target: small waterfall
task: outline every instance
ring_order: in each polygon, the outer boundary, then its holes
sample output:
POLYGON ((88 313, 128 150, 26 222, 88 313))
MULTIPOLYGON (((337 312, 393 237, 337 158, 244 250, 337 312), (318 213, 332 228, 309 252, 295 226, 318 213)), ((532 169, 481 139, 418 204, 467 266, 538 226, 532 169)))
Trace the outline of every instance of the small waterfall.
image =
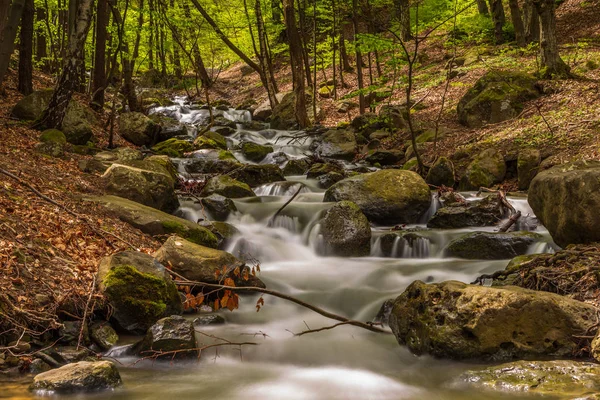
POLYGON ((433 251, 433 245, 430 238, 411 233, 401 234, 391 233, 377 237, 372 244, 371 251, 371 255, 375 257, 404 258, 428 258, 433 251))
POLYGON ((277 227, 286 229, 293 233, 299 234, 301 231, 301 224, 299 218, 295 216, 293 217, 286 215, 279 215, 270 223, 270 227, 278 228, 277 227))
POLYGON ((419 221, 420 224, 426 224, 441 206, 441 203, 438 196, 436 192, 432 192, 431 195, 431 200, 430 205, 428 209, 421 217, 419 221))
POLYGON ((323 236, 320 232, 321 230, 321 223, 315 223, 310 229, 308 237, 308 246, 317 254, 324 254, 326 250, 324 241, 323 236))
POLYGON ((260 186, 254 189, 257 196, 290 196, 296 193, 301 186, 300 193, 306 193, 311 191, 303 184, 298 182, 283 181, 285 182, 276 182, 260 186))

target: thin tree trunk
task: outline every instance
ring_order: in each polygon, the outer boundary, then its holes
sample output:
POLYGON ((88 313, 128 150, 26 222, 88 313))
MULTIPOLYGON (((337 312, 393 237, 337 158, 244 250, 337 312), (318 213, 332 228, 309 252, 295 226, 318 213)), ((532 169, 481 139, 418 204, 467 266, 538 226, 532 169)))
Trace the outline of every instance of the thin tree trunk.
POLYGON ((304 71, 302 65, 302 54, 301 41, 297 29, 294 9, 293 0, 283 0, 284 10, 284 15, 289 43, 289 47, 292 71, 293 86, 294 90, 296 103, 295 110, 296 120, 301 129, 307 127, 309 123, 306 106, 306 97, 304 71))
POLYGON ((104 98, 106 83, 106 71, 105 67, 106 63, 106 50, 107 28, 109 17, 107 4, 107 0, 97 0, 96 25, 96 42, 94 58, 94 70, 92 88, 92 109, 100 110, 104 107, 104 98))
POLYGON ((410 11, 410 5, 409 0, 397 0, 397 11, 400 23, 400 32, 402 40, 407 41, 412 38, 411 26, 410 11))
POLYGON ((516 42, 519 47, 525 47, 526 43, 525 36, 525 31, 523 21, 521 14, 521 11, 519 7, 518 0, 509 0, 509 6, 511 13, 511 19, 514 27, 515 33, 516 42))
POLYGON ((545 78, 563 78, 570 76, 570 69, 561 58, 559 54, 556 29, 555 4, 553 0, 534 0, 534 4, 540 17, 540 56, 542 69, 540 75, 545 78))
POLYGON ((524 23, 525 35, 525 39, 527 44, 534 42, 538 42, 540 38, 540 29, 539 22, 540 24, 539 16, 536 9, 531 0, 526 0, 524 4, 524 11, 523 15, 524 23))
POLYGON ((336 14, 337 12, 335 0, 331 0, 331 4, 333 20, 331 35, 332 51, 332 58, 333 92, 333 96, 334 100, 337 100, 337 91, 336 68, 336 54, 337 46, 336 39, 337 25, 336 14))
POLYGON ((477 1, 478 11, 480 15, 489 15, 489 10, 487 5, 486 0, 475 0, 477 1))
POLYGON ((269 103, 273 109, 278 103, 276 96, 277 90, 272 79, 272 71, 270 71, 269 54, 266 42, 266 33, 262 16, 261 5, 260 0, 255 0, 255 14, 257 26, 257 31, 260 49, 257 55, 259 59, 261 70, 263 72, 269 103))
MULTIPOLYGON (((47 40, 42 28, 38 28, 36 31, 36 52, 35 57, 36 61, 40 66, 43 71, 47 70, 48 66, 47 59, 48 55, 47 50, 47 40)), ((44 21, 48 18, 44 7, 38 7, 36 11, 36 18, 38 22, 44 21)))
POLYGON ((492 18, 494 23, 494 32, 496 44, 500 44, 504 42, 503 27, 506 21, 502 0, 490 0, 490 5, 492 14, 492 18))
POLYGON ((0 85, 3 85, 4 79, 7 73, 11 56, 13 52, 14 48, 17 31, 24 7, 25 0, 13 0, 9 13, 7 21, 1 34, 2 38, 0 42, 0 85))
MULTIPOLYGON (((202 85, 208 94, 208 89, 212 86, 212 82, 207 71, 201 55, 197 41, 194 41, 192 47, 192 52, 194 68, 195 71, 200 80, 202 85)), ((188 3, 184 1, 183 5, 184 14, 188 19, 191 18, 191 12, 188 3)))
POLYGON ((154 17, 154 4, 153 0, 148 0, 149 12, 149 30, 150 32, 148 40, 149 40, 148 45, 149 50, 148 53, 148 68, 153 71, 154 67, 154 24, 155 26, 154 17))
POLYGON ((27 95, 33 92, 32 75, 33 67, 32 63, 33 55, 33 41, 34 19, 34 0, 25 0, 23 12, 21 20, 20 40, 19 59, 18 84, 18 89, 20 93, 27 95))
POLYGON ((349 58, 347 52, 345 43, 345 39, 343 33, 340 33, 339 45, 340 53, 340 65, 344 72, 352 72, 353 70, 352 66, 350 65, 349 58))
POLYGON ((0 39, 1 41, 3 31, 6 26, 11 4, 11 0, 0 0, 0 39))
MULTIPOLYGON (((356 57, 357 72, 357 76, 359 95, 359 110, 360 114, 364 114, 366 105, 365 102, 365 98, 362 89, 364 88, 362 66, 363 68, 362 55, 357 45, 355 51, 356 57)), ((356 44, 358 30, 358 4, 357 0, 352 0, 352 16, 354 31, 354 40, 356 44)))
MULTIPOLYGON (((299 37, 301 41, 301 47, 306 79, 308 87, 312 87, 311 71, 308 53, 308 46, 303 33, 299 37)), ((300 32, 306 32, 305 4, 301 6, 300 0, 297 1, 297 2, 300 32)), ((316 59, 312 61, 316 63, 316 59)))

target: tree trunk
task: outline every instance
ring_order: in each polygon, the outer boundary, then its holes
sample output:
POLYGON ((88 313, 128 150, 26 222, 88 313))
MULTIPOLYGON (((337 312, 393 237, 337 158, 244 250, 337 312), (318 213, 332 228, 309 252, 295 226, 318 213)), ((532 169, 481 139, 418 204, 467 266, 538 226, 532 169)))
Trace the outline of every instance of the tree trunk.
POLYGON ((478 11, 480 15, 489 15, 489 10, 487 4, 485 0, 477 0, 478 11))
POLYGON ((6 23, 2 32, 1 33, 2 40, 0 42, 0 85, 2 85, 5 77, 8 70, 10 59, 14 49, 15 40, 20 19, 23 11, 25 0, 13 0, 6 23))
POLYGON ((67 55, 63 68, 52 97, 47 107, 43 112, 39 120, 35 123, 35 127, 40 128, 55 128, 60 129, 69 103, 72 97, 73 92, 78 88, 79 82, 79 72, 83 61, 84 48, 88 30, 91 22, 93 0, 81 0, 78 5, 77 12, 76 23, 68 42, 67 55))
POLYGON ((257 31, 260 51, 257 54, 260 63, 260 67, 263 72, 268 98, 272 109, 279 103, 276 97, 277 90, 272 77, 273 76, 269 59, 269 53, 266 41, 266 33, 262 16, 261 5, 260 0, 255 0, 255 14, 257 25, 257 31))
POLYGON ((506 21, 505 13, 503 7, 502 0, 490 0, 490 5, 492 13, 492 17, 494 24, 494 32, 496 44, 500 44, 504 42, 503 27, 506 21))
POLYGON ((105 67, 106 63, 106 50, 107 28, 109 17, 107 4, 107 0, 97 0, 96 25, 96 42, 94 58, 94 66, 92 88, 92 109, 101 110, 104 105, 104 98, 106 83, 106 71, 105 67))
POLYGON ((345 43, 345 39, 343 33, 340 33, 339 43, 340 57, 340 67, 343 71, 348 72, 352 72, 353 70, 352 66, 350 64, 348 55, 346 49, 345 43))
POLYGON ((540 39, 540 35, 539 16, 536 9, 531 0, 526 0, 524 6, 524 14, 523 12, 525 35, 525 39, 527 44, 534 42, 538 42, 540 39))
POLYGON ((148 15, 149 13, 149 31, 150 33, 148 39, 149 40, 148 45, 148 66, 149 70, 154 70, 154 24, 155 26, 154 17, 154 4, 153 0, 148 1, 149 10, 148 15))
MULTIPOLYGON (((35 57, 36 61, 41 67, 43 71, 47 70, 48 66, 47 59, 48 55, 47 50, 47 42, 46 37, 41 26, 36 31, 36 52, 35 57)), ((46 11, 44 7, 39 7, 36 11, 36 18, 38 22, 46 21, 48 17, 46 11)))
POLYGON ((556 32, 555 4, 553 0, 535 0, 533 1, 540 18, 540 46, 541 70, 540 75, 544 78, 564 78, 570 76, 570 69, 561 58, 559 54, 556 32))
POLYGON ((18 89, 20 93, 27 95, 33 92, 32 75, 33 41, 34 19, 34 0, 25 0, 23 12, 21 20, 20 40, 19 59, 18 82, 18 89))
POLYGON ((412 37, 411 26, 410 9, 410 5, 409 0, 397 0, 396 5, 397 10, 396 10, 400 24, 400 36, 403 41, 409 41, 412 37))
POLYGON ((293 85, 295 96, 295 112, 296 120, 300 128, 306 128, 309 124, 306 105, 306 96, 304 70, 302 64, 302 47, 300 37, 297 30, 293 0, 283 0, 284 11, 284 15, 289 43, 289 47, 292 72, 293 85))
MULTIPOLYGON (((359 110, 360 114, 364 114, 366 105, 365 104, 365 98, 362 90, 364 86, 362 68, 363 66, 362 55, 357 45, 355 50, 356 58, 357 72, 357 76, 359 95, 359 110)), ((354 31, 354 41, 356 42, 358 31, 359 24, 358 23, 358 7, 357 0, 352 0, 352 16, 354 31)))
POLYGON ((525 36, 525 31, 521 15, 521 11, 519 7, 518 0, 509 0, 509 5, 511 13, 511 19, 514 27, 515 33, 516 42, 519 47, 525 47, 526 43, 525 36))
POLYGON ((6 26, 11 4, 11 0, 0 0, 0 39, 1 41, 3 31, 6 26))
MULTIPOLYGON (((311 75, 311 71, 308 53, 308 48, 307 41, 302 33, 299 37, 301 41, 302 54, 307 84, 310 88, 312 86, 311 75)), ((304 7, 300 2, 300 0, 297 1, 299 24, 299 29, 303 34, 306 30, 305 5, 304 3, 304 7)), ((316 60, 313 61, 316 63, 316 60)))

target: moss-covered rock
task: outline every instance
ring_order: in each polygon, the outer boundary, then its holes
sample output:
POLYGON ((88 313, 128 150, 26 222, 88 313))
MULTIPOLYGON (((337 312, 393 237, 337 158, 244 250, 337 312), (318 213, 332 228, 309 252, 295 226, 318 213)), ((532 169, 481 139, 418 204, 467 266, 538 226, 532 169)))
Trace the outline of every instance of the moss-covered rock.
POLYGON ((188 220, 182 219, 150 207, 145 206, 136 202, 115 196, 103 196, 101 197, 92 197, 86 200, 95 202, 101 205, 120 219, 147 234, 154 236, 162 236, 171 234, 175 234, 197 244, 214 248, 218 248, 218 241, 214 234, 208 229, 188 220))
POLYGON ((370 150, 364 160, 372 164, 378 164, 382 166, 387 165, 391 165, 399 163, 404 160, 404 153, 399 150, 385 150, 377 149, 375 150, 370 150))
POLYGON ((63 132, 57 129, 48 129, 44 131, 40 134, 39 141, 42 142, 50 142, 57 143, 62 145, 66 145, 67 141, 66 137, 63 132))
POLYGON ((207 197, 202 198, 201 202, 205 209, 214 219, 218 221, 222 221, 226 220, 230 213, 237 210, 235 205, 231 199, 215 193, 207 197))
POLYGON ((305 159, 292 159, 287 162, 283 168, 282 172, 284 176, 297 175, 302 175, 306 174, 310 166, 310 160, 303 158, 305 159))
POLYGON ((162 172, 157 172, 119 164, 113 164, 102 176, 105 183, 106 193, 125 198, 167 212, 174 212, 179 206, 179 202, 175 193, 174 184, 172 177, 162 172))
POLYGON ((52 141, 47 141, 45 142, 40 142, 35 145, 35 151, 42 154, 53 157, 63 157, 65 148, 64 144, 52 141))
POLYGON ((242 166, 232 153, 228 151, 219 149, 201 149, 193 152, 190 158, 175 161, 177 164, 188 173, 199 173, 208 174, 227 173, 242 166))
POLYGON ((506 166, 504 158, 497 150, 490 148, 479 153, 469 165, 460 183, 461 190, 477 190, 482 187, 488 188, 495 184, 502 182, 506 174, 506 166))
POLYGON ((97 282, 99 290, 106 298, 112 308, 111 317, 120 328, 131 333, 143 333, 157 321, 161 318, 182 312, 182 303, 177 289, 168 272, 163 265, 147 254, 133 251, 123 251, 104 258, 100 262, 97 277, 97 282))
POLYGON ((341 129, 332 129, 324 133, 321 138, 321 142, 317 148, 317 152, 322 157, 338 159, 351 160, 355 158, 357 144, 355 136, 351 130, 341 129))
POLYGON ((275 182, 284 181, 285 179, 281 170, 277 165, 268 165, 245 165, 237 169, 231 173, 231 177, 252 187, 256 187, 262 185, 275 182))
POLYGON ((259 162, 263 160, 268 154, 273 152, 273 146, 268 146, 262 145, 252 142, 247 141, 241 144, 241 151, 244 156, 249 160, 255 162, 259 162))
POLYGON ((341 201, 326 212, 325 216, 321 222, 321 232, 325 245, 324 251, 325 255, 333 255, 349 257, 357 257, 369 255, 370 251, 371 234, 371 230, 369 222, 367 218, 355 203, 348 201, 341 201))
POLYGON ((408 114, 408 110, 406 106, 400 105, 383 105, 379 112, 379 119, 384 123, 383 127, 390 131, 394 131, 401 130, 409 128, 406 121, 408 114))
POLYGON ((213 194, 218 194, 230 198, 254 197, 255 195, 250 186, 233 178, 228 175, 221 175, 211 178, 206 184, 201 193, 202 197, 207 197, 213 194))
POLYGON ((587 331, 595 324, 597 310, 593 306, 552 293, 534 291, 515 287, 494 288, 465 284, 454 280, 430 285, 416 280, 395 300, 390 319, 390 326, 399 343, 407 346, 414 353, 454 359, 481 359, 508 360, 516 358, 552 356, 558 358, 570 358, 580 350, 581 344, 575 336, 587 331))
POLYGON ((113 363, 108 361, 96 361, 94 362, 82 361, 77 363, 68 364, 62 367, 38 374, 34 378, 30 389, 35 392, 63 394, 83 392, 93 392, 115 388, 123 384, 119 372, 113 363))
POLYGON ((215 132, 208 130, 200 135, 195 139, 194 144, 195 149, 218 149, 227 150, 227 143, 225 137, 215 132))
POLYGON ((320 87, 318 91, 319 96, 323 98, 328 98, 332 97, 333 91, 334 91, 334 87, 331 85, 326 85, 321 87, 320 87))
POLYGON ((194 326, 192 322, 178 315, 176 316, 170 316, 159 320, 149 328, 142 340, 134 345, 133 352, 141 356, 145 356, 152 355, 153 351, 170 353, 158 358, 164 358, 169 360, 196 357, 198 356, 194 326))
POLYGON ((600 162, 595 161, 578 162, 561 165, 539 173, 532 181, 529 190, 528 201, 535 214, 549 231, 555 243, 564 248, 569 244, 600 242, 600 215, 598 211, 600 207, 600 162))
MULTIPOLYGON (((295 128, 297 125, 295 114, 295 109, 296 97, 294 92, 288 92, 284 94, 279 103, 273 110, 271 117, 271 128, 273 129, 286 130, 295 128)), ((315 117, 313 114, 312 97, 308 92, 306 95, 306 108, 309 120, 314 121, 315 117)), ((317 105, 317 114, 321 113, 319 108, 317 105)))
MULTIPOLYGON (((175 166, 169 157, 165 155, 154 155, 144 158, 145 164, 156 164, 160 165, 165 172, 172 178, 174 182, 178 181, 179 174, 175 166)), ((157 172, 161 172, 158 169, 157 172)))
POLYGON ((430 169, 426 177, 426 182, 432 185, 437 186, 446 186, 452 188, 455 183, 455 172, 454 165, 451 160, 445 157, 439 157, 430 169))
POLYGON ((527 149, 521 149, 518 154, 517 165, 517 173, 519 190, 527 190, 532 180, 538 172, 541 161, 541 154, 538 149, 531 148, 527 149))
POLYGON ((499 221, 506 216, 506 212, 498 196, 490 195, 480 200, 469 202, 462 199, 457 201, 443 202, 443 207, 439 208, 426 225, 430 228, 447 229, 454 229, 470 227, 487 226, 495 225, 499 221))
POLYGON ((183 157, 184 153, 190 152, 194 150, 194 145, 188 141, 174 138, 172 138, 165 141, 159 143, 153 146, 152 149, 154 152, 160 155, 166 155, 170 157, 183 157))
POLYGON ((336 201, 348 200, 357 204, 370 221, 382 224, 390 225, 400 223, 415 223, 430 206, 431 198, 429 187, 419 175, 409 171, 396 170, 388 169, 347 178, 337 183, 327 190, 324 197, 324 201, 336 201))
POLYGON ((416 172, 418 167, 418 161, 416 157, 412 157, 414 158, 410 158, 402 167, 403 170, 411 171, 416 172))
POLYGON ((498 123, 518 116, 524 108, 526 102, 539 97, 540 93, 536 88, 536 80, 531 76, 522 73, 498 71, 494 70, 486 73, 459 101, 457 111, 460 123, 469 127, 480 127, 489 123, 498 123))
POLYGON ((113 347, 118 342, 119 338, 116 332, 108 322, 98 322, 91 325, 89 329, 91 338, 95 344, 99 346, 101 350, 106 351, 113 347))
POLYGON ((160 126, 142 113, 136 112, 128 112, 120 115, 119 120, 119 133, 125 140, 138 146, 148 146, 154 144, 159 140, 160 126))
POLYGON ((450 257, 455 257, 469 259, 510 259, 519 255, 525 254, 529 249, 531 245, 543 237, 535 232, 512 232, 508 233, 498 232, 474 232, 451 241, 445 249, 445 254, 450 257))
POLYGON ((311 179, 315 179, 323 175, 330 173, 336 173, 343 174, 344 172, 343 168, 340 165, 331 163, 315 163, 308 169, 307 174, 307 178, 311 179))
POLYGON ((558 361, 517 361, 470 371, 463 373, 453 385, 457 388, 471 390, 482 390, 512 394, 519 396, 523 393, 558 399, 595 399, 600 390, 600 366, 593 363, 562 360, 558 361))

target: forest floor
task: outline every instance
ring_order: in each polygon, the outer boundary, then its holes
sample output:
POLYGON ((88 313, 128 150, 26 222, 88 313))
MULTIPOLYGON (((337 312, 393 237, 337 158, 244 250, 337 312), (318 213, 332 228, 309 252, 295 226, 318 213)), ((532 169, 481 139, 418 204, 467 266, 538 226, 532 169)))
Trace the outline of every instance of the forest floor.
MULTIPOLYGON (((13 70, 5 86, 6 92, 0 99, 0 168, 17 176, 17 180, 0 173, 0 309, 6 317, 7 326, 17 337, 23 333, 42 333, 59 325, 58 316, 81 315, 102 299, 93 292, 95 271, 101 257, 131 247, 150 253, 161 245, 158 241, 80 200, 83 195, 101 193, 102 187, 99 176, 81 173, 76 163, 85 156, 69 153, 63 158, 51 158, 33 151, 40 133, 9 117, 10 110, 19 99, 13 70), (52 200, 56 205, 38 196, 25 183, 52 200)), ((517 119, 477 129, 465 128, 457 123, 456 105, 463 94, 490 68, 509 69, 533 73, 536 69, 535 51, 516 49, 510 46, 468 46, 457 50, 457 54, 473 61, 459 70, 460 76, 451 80, 439 122, 444 134, 435 150, 431 147, 425 148, 425 159, 431 161, 436 155, 450 155, 459 152, 469 155, 482 148, 493 147, 508 155, 520 147, 538 147, 556 163, 578 157, 599 159, 600 146, 600 33, 600 0, 567 0, 557 11, 562 55, 578 78, 543 83, 546 95, 528 105, 517 119)), ((420 127, 432 128, 438 118, 445 89, 446 63, 453 50, 444 46, 445 36, 440 34, 429 39, 424 45, 422 61, 416 70, 414 98, 423 106, 413 114, 420 127)), ((240 64, 222 73, 213 95, 236 105, 255 98, 259 103, 266 98, 256 74, 242 76, 240 64)), ((333 126, 355 117, 358 113, 338 114, 335 99, 319 99, 324 117, 322 125, 333 126)), ((287 68, 279 67, 277 77, 282 91, 291 90, 291 77, 287 68)), ((340 97, 356 89, 356 74, 346 74, 347 88, 338 88, 340 97)), ((50 76, 36 74, 35 89, 53 87, 50 76)), ((96 133, 99 147, 106 147, 107 135, 101 126, 96 133)), ((383 144, 390 147, 403 143, 406 137, 396 137, 383 144)), ((392 103, 403 103, 403 94, 398 91, 388 100, 392 103)), ((325 70, 326 77, 331 78, 331 70, 325 70)), ((118 140, 117 145, 128 145, 118 140)))

